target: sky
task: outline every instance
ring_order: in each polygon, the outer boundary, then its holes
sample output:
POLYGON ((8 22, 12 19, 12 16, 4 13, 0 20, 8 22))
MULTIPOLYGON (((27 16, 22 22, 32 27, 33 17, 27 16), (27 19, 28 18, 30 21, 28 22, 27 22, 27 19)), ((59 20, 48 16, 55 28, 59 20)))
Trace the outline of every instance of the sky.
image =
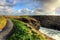
MULTIPOLYGON (((23 10, 25 12, 26 9, 26 14, 27 12, 29 13, 30 12, 31 13, 32 12, 32 14, 35 13, 34 15, 37 15, 38 14, 38 15, 55 15, 58 14, 59 15, 60 14, 60 0, 0 0, 0 11, 2 9, 4 10, 6 9, 9 12, 11 11, 11 14, 13 11, 14 13, 20 13, 18 11, 20 11, 21 13, 23 13, 21 10, 23 10), (5 9, 4 9, 4 6, 5 6, 5 9), (27 10, 27 9, 29 9, 27 10), (17 12, 16 11, 17 10, 17 12), (29 10, 31 10, 29 11, 29 10), (30 11, 32 11, 30 12, 30 11), (4 6, 3 6, 4 5, 4 6), (5 5, 6 5, 6 6, 5 5), (28 11, 29 11, 29 12, 28 11)), ((1 13, 0 14, 1 14, 1 13)))
POLYGON ((27 8, 31 10, 32 10, 37 7, 42 7, 42 5, 35 1, 34 2, 31 0, 17 0, 17 2, 15 6, 12 7, 16 9, 18 9, 16 10, 27 8))

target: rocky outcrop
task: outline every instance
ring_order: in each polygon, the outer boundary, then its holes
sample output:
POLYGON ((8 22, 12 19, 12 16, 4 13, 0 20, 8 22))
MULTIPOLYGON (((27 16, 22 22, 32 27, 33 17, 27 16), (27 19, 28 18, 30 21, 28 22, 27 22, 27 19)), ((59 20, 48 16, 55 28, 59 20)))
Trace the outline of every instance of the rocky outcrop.
POLYGON ((43 26, 41 27, 45 27, 53 29, 60 30, 60 16, 43 16, 39 15, 41 16, 31 16, 34 18, 38 20, 39 22, 40 20, 40 24, 43 26))

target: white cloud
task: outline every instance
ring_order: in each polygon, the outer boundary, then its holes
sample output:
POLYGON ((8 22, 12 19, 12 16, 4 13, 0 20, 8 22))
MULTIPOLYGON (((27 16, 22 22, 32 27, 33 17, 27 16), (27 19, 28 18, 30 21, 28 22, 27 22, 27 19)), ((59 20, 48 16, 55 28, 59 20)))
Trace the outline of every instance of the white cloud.
POLYGON ((6 7, 6 10, 2 10, 4 9, 0 10, 2 11, 0 14, 0 15, 4 15, 2 14, 7 15, 56 15, 52 13, 53 12, 47 13, 45 13, 44 10, 40 9, 42 8, 37 8, 33 10, 32 11, 27 8, 18 10, 15 10, 9 7, 6 7), (4 11, 4 12, 3 13, 3 11, 4 11), (6 11, 6 12, 5 13, 5 11, 6 11))
MULTIPOLYGON (((19 14, 22 15, 31 15, 31 11, 27 8, 23 8, 25 9, 18 10, 19 14)), ((18 13, 17 12, 17 14, 18 14, 18 13)))
POLYGON ((12 8, 7 6, 5 7, 0 6, 0 15, 14 15, 18 12, 12 8))

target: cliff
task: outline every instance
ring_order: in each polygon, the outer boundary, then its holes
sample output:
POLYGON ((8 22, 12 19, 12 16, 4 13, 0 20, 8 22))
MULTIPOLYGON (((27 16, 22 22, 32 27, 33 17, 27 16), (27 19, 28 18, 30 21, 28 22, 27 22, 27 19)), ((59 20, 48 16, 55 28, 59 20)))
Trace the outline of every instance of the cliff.
POLYGON ((41 16, 31 16, 34 18, 38 20, 38 22, 39 20, 42 27, 52 28, 50 29, 60 30, 60 16, 43 16, 39 15, 41 16))

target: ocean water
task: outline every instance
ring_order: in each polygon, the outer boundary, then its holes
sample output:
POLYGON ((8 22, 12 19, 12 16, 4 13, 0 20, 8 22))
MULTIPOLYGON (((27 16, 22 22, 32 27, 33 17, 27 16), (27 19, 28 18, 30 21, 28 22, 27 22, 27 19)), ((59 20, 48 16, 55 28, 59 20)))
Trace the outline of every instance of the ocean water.
POLYGON ((57 40, 60 40, 60 31, 51 29, 41 27, 39 31, 40 31, 50 37, 57 40))

